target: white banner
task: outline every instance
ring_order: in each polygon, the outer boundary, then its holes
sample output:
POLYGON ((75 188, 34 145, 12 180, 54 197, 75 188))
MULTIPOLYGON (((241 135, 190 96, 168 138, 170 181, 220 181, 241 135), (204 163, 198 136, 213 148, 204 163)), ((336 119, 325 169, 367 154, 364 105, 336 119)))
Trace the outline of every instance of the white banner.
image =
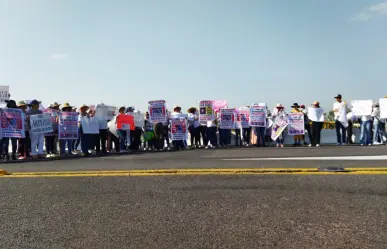
POLYGON ((51 119, 51 115, 46 113, 47 114, 43 114, 31 115, 30 118, 30 123, 31 127, 30 129, 31 133, 38 134, 51 133, 53 132, 53 128, 51 119))
POLYGON ((360 117, 361 116, 367 116, 371 115, 372 111, 373 101, 371 100, 355 100, 351 102, 352 108, 352 113, 356 116, 360 117))
POLYGON ((102 104, 97 104, 95 108, 95 116, 103 120, 109 120, 113 119, 116 109, 116 107, 112 106, 110 106, 102 104))
POLYGON ((380 100, 379 98, 380 114, 380 118, 382 119, 387 118, 387 98, 381 98, 380 100))

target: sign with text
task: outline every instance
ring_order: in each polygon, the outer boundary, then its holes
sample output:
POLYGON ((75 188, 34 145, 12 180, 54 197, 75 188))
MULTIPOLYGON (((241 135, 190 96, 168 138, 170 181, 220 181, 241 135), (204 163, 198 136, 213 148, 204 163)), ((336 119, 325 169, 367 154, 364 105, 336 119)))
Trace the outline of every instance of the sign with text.
POLYGON ((273 141, 275 141, 280 137, 282 133, 288 125, 287 120, 282 119, 278 117, 277 118, 276 117, 272 126, 272 130, 271 137, 273 141))
POLYGON ((360 117, 361 116, 367 116, 371 115, 372 111, 373 101, 371 100, 355 100, 351 102, 352 108, 352 113, 356 116, 360 117))
POLYGON ((204 100, 199 102, 199 120, 201 123, 205 123, 208 121, 212 121, 214 118, 214 114, 213 101, 211 100, 204 100))
POLYGON ((250 127, 249 123, 250 117, 250 108, 246 107, 240 107, 238 111, 237 118, 237 122, 238 122, 240 127, 244 128, 248 128, 250 127))
POLYGON ((21 109, 18 109, 9 108, 1 110, 1 127, 2 137, 15 138, 25 138, 24 121, 25 115, 21 109))
POLYGON ((250 117, 249 122, 250 126, 255 127, 266 127, 266 120, 267 112, 266 105, 261 105, 252 105, 250 108, 250 117))
POLYGON ((9 100, 9 86, 0 86, 0 103, 5 103, 6 100, 9 100))
POLYGON ((220 121, 219 128, 222 129, 234 129, 235 127, 235 108, 224 108, 220 109, 220 121))
POLYGON ((301 111, 300 113, 292 113, 288 115, 288 134, 292 136, 297 135, 303 135, 305 134, 304 123, 304 115, 301 111))
POLYGON ((30 132, 36 134, 40 134, 51 133, 53 132, 53 128, 50 114, 44 113, 46 114, 42 114, 32 115, 30 117, 30 132))
POLYGON ((171 139, 174 141, 181 140, 185 140, 187 135, 187 120, 184 118, 172 118, 171 121, 171 139))
POLYGON ((153 101, 149 101, 149 114, 150 122, 153 123, 153 124, 166 122, 167 118, 165 103, 165 100, 157 100, 153 101))
POLYGON ((74 112, 60 112, 59 114, 58 135, 58 139, 77 139, 78 137, 78 113, 74 112))

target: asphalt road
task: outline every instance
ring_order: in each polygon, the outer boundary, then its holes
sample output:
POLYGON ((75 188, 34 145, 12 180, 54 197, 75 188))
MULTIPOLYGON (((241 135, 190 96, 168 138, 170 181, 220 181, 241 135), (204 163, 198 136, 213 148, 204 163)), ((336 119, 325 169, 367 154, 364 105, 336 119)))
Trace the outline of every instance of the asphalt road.
MULTIPOLYGON (((59 248, 115 248, 187 249, 214 248, 282 248, 286 249, 339 248, 387 248, 387 175, 226 175, 218 176, 87 177, 23 178, 0 178, 0 248, 59 248)), ((386 147, 328 147, 319 149, 300 148, 197 151, 118 156, 32 163, 8 164, 0 165, 10 171, 43 171, 109 169, 176 168, 267 167, 316 167, 322 164, 342 164, 346 166, 387 166, 386 160, 325 160, 287 161, 283 157, 322 156, 358 156, 385 155, 386 147), (223 159, 265 158, 279 158, 272 161, 226 161, 223 159)))

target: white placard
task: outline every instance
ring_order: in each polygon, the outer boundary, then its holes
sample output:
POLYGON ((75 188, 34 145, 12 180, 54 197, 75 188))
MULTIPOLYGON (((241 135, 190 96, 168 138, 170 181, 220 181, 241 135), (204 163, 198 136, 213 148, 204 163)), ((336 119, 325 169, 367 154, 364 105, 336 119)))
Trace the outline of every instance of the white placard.
POLYGON ((372 111, 373 101, 371 100, 355 100, 351 102, 352 108, 352 113, 357 116, 359 117, 362 116, 367 116, 371 115, 372 111))
POLYGON ((387 98, 382 98, 379 100, 380 112, 380 118, 382 119, 387 118, 387 98))
POLYGON ((51 119, 51 115, 46 113, 47 114, 43 114, 31 115, 30 118, 30 124, 31 128, 30 129, 31 133, 38 134, 51 133, 53 132, 53 128, 51 119))
POLYGON ((0 86, 0 103, 5 103, 5 100, 9 100, 9 86, 0 86))
POLYGON ((316 122, 323 122, 325 121, 324 114, 324 110, 325 109, 321 108, 308 107, 308 117, 311 121, 316 122))
POLYGON ((93 117, 83 117, 81 118, 82 130, 84 134, 99 134, 99 122, 97 118, 93 117))

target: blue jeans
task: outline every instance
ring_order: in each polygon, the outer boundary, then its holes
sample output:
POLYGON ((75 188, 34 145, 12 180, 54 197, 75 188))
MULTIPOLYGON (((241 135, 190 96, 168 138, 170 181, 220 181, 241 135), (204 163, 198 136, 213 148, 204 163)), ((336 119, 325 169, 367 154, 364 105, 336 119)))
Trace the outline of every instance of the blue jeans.
POLYGON ((345 144, 346 142, 346 129, 340 121, 336 120, 335 122, 336 130, 337 139, 337 143, 341 144, 345 144), (340 135, 340 131, 341 129, 341 133, 340 135))
POLYGON ((223 146, 228 145, 229 143, 229 134, 231 130, 227 129, 219 129, 219 137, 220 145, 223 146))
POLYGON ((81 149, 82 153, 86 154, 90 153, 87 151, 89 150, 90 138, 90 134, 86 134, 82 133, 80 137, 81 137, 81 149))
POLYGON ((76 140, 65 139, 61 139, 60 141, 59 139, 60 153, 61 156, 65 155, 66 150, 66 146, 67 144, 68 153, 70 154, 73 148, 73 144, 74 142, 75 144, 76 140))
POLYGON ((257 138, 256 143, 257 145, 261 145, 261 146, 265 145, 265 135, 266 127, 255 127, 255 130, 257 138))
POLYGON ((125 130, 117 130, 117 133, 119 137, 120 145, 120 150, 125 150, 126 148, 126 147, 127 131, 125 130))
POLYGON ((363 121, 361 124, 361 131, 360 140, 360 144, 371 144, 371 120, 367 120, 369 121, 363 121))

